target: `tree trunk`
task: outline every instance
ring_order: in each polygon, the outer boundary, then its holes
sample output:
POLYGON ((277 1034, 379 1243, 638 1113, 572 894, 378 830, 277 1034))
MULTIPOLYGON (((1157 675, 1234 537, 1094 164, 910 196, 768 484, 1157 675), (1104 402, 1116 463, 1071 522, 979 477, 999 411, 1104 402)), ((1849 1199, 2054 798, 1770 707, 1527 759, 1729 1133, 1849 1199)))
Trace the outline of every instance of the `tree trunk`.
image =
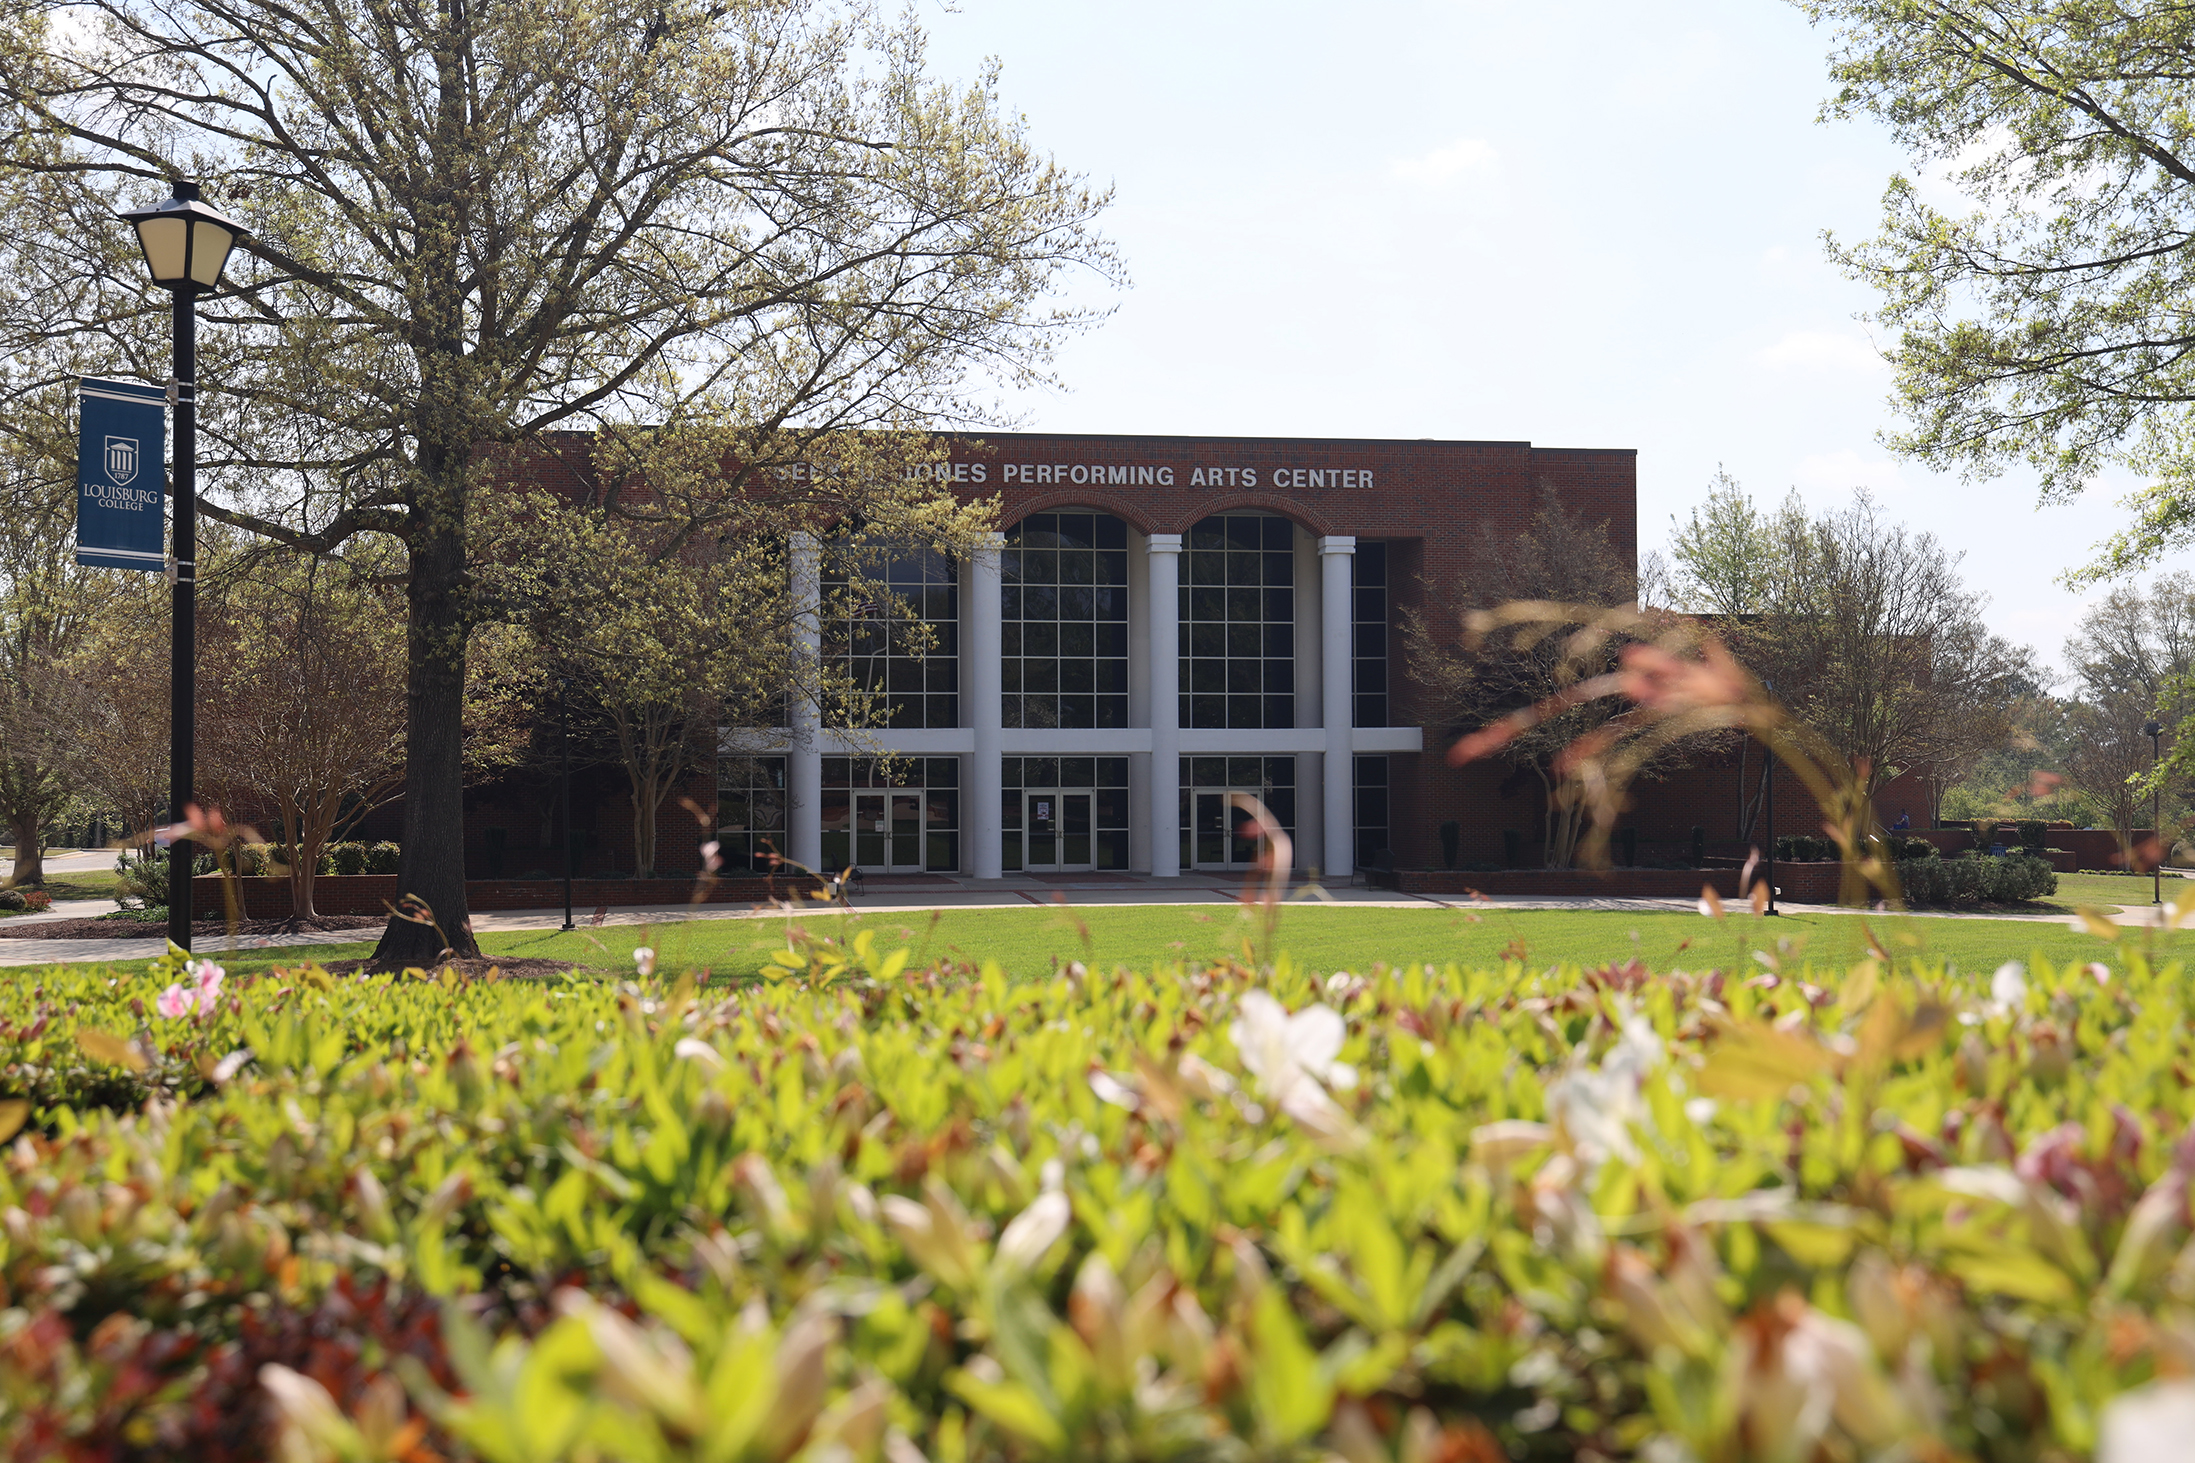
POLYGON ((424 489, 408 539, 407 750, 403 835, 398 884, 399 899, 424 905, 414 920, 393 916, 373 956, 374 966, 385 969, 430 965, 446 949, 461 958, 480 954, 470 923, 465 891, 462 721, 468 614, 464 595, 466 467, 462 453, 446 453, 424 489))
POLYGON ((42 885, 43 881, 43 848, 38 817, 34 814, 18 816, 10 821, 14 852, 14 865, 8 881, 10 887, 42 885))
POLYGON ((632 780, 633 818, 635 842, 634 875, 636 879, 654 878, 657 819, 660 796, 655 778, 636 776, 632 780))

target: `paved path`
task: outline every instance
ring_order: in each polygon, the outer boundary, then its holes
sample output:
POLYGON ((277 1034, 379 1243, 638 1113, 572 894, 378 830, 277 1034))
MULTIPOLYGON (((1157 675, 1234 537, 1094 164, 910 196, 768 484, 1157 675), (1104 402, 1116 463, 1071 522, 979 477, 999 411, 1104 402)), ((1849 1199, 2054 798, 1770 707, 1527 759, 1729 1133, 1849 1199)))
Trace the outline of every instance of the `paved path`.
MULTIPOLYGON (((1111 875, 1079 878, 982 880, 943 876, 869 880, 866 891, 849 902, 856 912, 925 912, 941 909, 1023 908, 1064 904, 1076 906, 1233 904, 1242 896, 1241 880, 1191 874, 1163 881, 1137 876, 1111 875)), ((1676 898, 1543 897, 1442 898, 1360 887, 1317 889, 1299 883, 1290 890, 1291 903, 1433 911, 1475 909, 1689 912, 1697 908, 1695 900, 1676 898)), ((98 940, 14 938, 0 940, 0 967, 148 959, 165 949, 164 934, 98 940)), ((788 911, 782 904, 681 904, 616 908, 600 912, 600 925, 624 926, 704 920, 748 920, 783 917, 788 911)), ((555 931, 564 923, 562 908, 543 910, 482 913, 473 917, 476 931, 555 931)), ((241 938, 236 944, 244 949, 285 948, 371 942, 377 932, 369 929, 241 938)), ((2077 915, 1920 911, 1909 917, 2025 921, 2079 927, 2077 915)), ((14 916, 11 926, 111 913, 113 901, 90 900, 59 903, 49 914, 14 916)), ((2154 923, 2157 916, 2148 905, 2136 905, 2112 917, 2116 923, 2137 927, 2154 923)), ((1863 915, 1868 912, 1834 905, 1785 905, 1794 913, 1863 915)), ((594 927, 598 915, 581 899, 573 914, 580 928, 594 927)), ((200 953, 217 954, 233 947, 224 936, 200 943, 200 953)), ((829 907, 811 902, 809 912, 829 907)))

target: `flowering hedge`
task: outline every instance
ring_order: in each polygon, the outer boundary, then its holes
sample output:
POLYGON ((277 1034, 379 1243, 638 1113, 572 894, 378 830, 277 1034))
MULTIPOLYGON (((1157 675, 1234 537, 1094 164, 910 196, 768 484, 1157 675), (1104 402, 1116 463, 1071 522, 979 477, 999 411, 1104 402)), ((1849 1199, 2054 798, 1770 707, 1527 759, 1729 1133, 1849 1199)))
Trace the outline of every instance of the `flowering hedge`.
POLYGON ((1212 1458, 1484 1463, 1505 1459, 2023 1459, 2140 1458, 2146 1427, 2177 1449, 2195 1355, 2195 1256, 2188 1209, 2195 1044, 2178 967, 1757 974, 1377 968, 1363 975, 1181 968, 1012 982, 996 971, 912 970, 867 946, 788 953, 773 979, 719 1000, 664 985, 334 979, 312 968, 222 984, 180 967, 140 979, 62 971, 0 989, 7 1125, 29 1117, 0 1171, 0 1436, 16 1457, 818 1459, 1212 1458))

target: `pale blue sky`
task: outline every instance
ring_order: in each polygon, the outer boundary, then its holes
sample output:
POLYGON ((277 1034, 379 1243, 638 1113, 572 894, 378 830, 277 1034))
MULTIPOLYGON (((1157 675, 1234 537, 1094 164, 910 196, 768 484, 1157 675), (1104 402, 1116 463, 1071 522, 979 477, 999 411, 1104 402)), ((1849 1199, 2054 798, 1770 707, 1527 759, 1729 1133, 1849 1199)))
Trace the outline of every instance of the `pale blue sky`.
POLYGON ((1857 315, 1870 300, 1824 260, 1820 231, 1870 232, 1884 181, 1907 161, 1873 125, 1816 122, 1828 41, 1777 0, 1678 0, 1311 4, 1125 0, 920 0, 940 73, 969 77, 987 54, 1003 61, 1003 95, 1057 158, 1118 190, 1107 224, 1134 279, 1109 321, 1060 355, 1068 390, 1013 401, 1031 430, 1526 439, 1543 445, 1638 448, 1641 545, 1658 544, 1721 463, 1767 504, 1794 485, 1818 508, 1870 486, 1893 515, 1966 552, 1969 577, 1989 586, 1992 624, 2054 662, 2083 602, 2052 581, 2123 520, 2114 485, 2073 506, 2038 509, 2029 474, 1969 485, 1892 459, 1875 438, 1891 421, 1887 373, 1857 315))

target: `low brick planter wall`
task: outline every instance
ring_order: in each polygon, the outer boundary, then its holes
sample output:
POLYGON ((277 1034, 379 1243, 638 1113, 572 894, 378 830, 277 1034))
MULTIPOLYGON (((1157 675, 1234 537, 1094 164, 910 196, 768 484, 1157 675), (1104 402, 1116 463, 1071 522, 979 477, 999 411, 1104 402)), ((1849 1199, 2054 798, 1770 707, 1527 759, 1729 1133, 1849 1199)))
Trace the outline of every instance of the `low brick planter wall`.
MULTIPOLYGON (((1739 898, 1739 868, 1716 868, 1701 870, 1635 869, 1583 870, 1400 870, 1397 875, 1402 892, 1449 897, 1466 897, 1474 891, 1497 897, 1698 898, 1703 885, 1712 885, 1724 900, 1739 898)), ((1778 864, 1775 877, 1782 898, 1796 902, 1825 903, 1836 901, 1842 866, 1832 863, 1806 864, 1778 864)))
MULTIPOLYGON (((572 885, 574 911, 690 902, 695 886, 689 879, 619 880, 578 879, 572 885)), ((321 876, 314 883, 314 907, 322 915, 381 915, 399 898, 398 877, 385 875, 321 876)), ((475 912, 559 908, 564 900, 562 879, 467 880, 468 907, 475 912)), ((816 888, 813 879, 741 877, 719 879, 707 894, 709 903, 748 903, 816 888)), ((290 885, 285 878, 250 877, 239 880, 244 918, 286 918, 291 914, 290 885)), ((193 878, 193 910, 215 918, 225 909, 223 881, 217 874, 193 878)))

